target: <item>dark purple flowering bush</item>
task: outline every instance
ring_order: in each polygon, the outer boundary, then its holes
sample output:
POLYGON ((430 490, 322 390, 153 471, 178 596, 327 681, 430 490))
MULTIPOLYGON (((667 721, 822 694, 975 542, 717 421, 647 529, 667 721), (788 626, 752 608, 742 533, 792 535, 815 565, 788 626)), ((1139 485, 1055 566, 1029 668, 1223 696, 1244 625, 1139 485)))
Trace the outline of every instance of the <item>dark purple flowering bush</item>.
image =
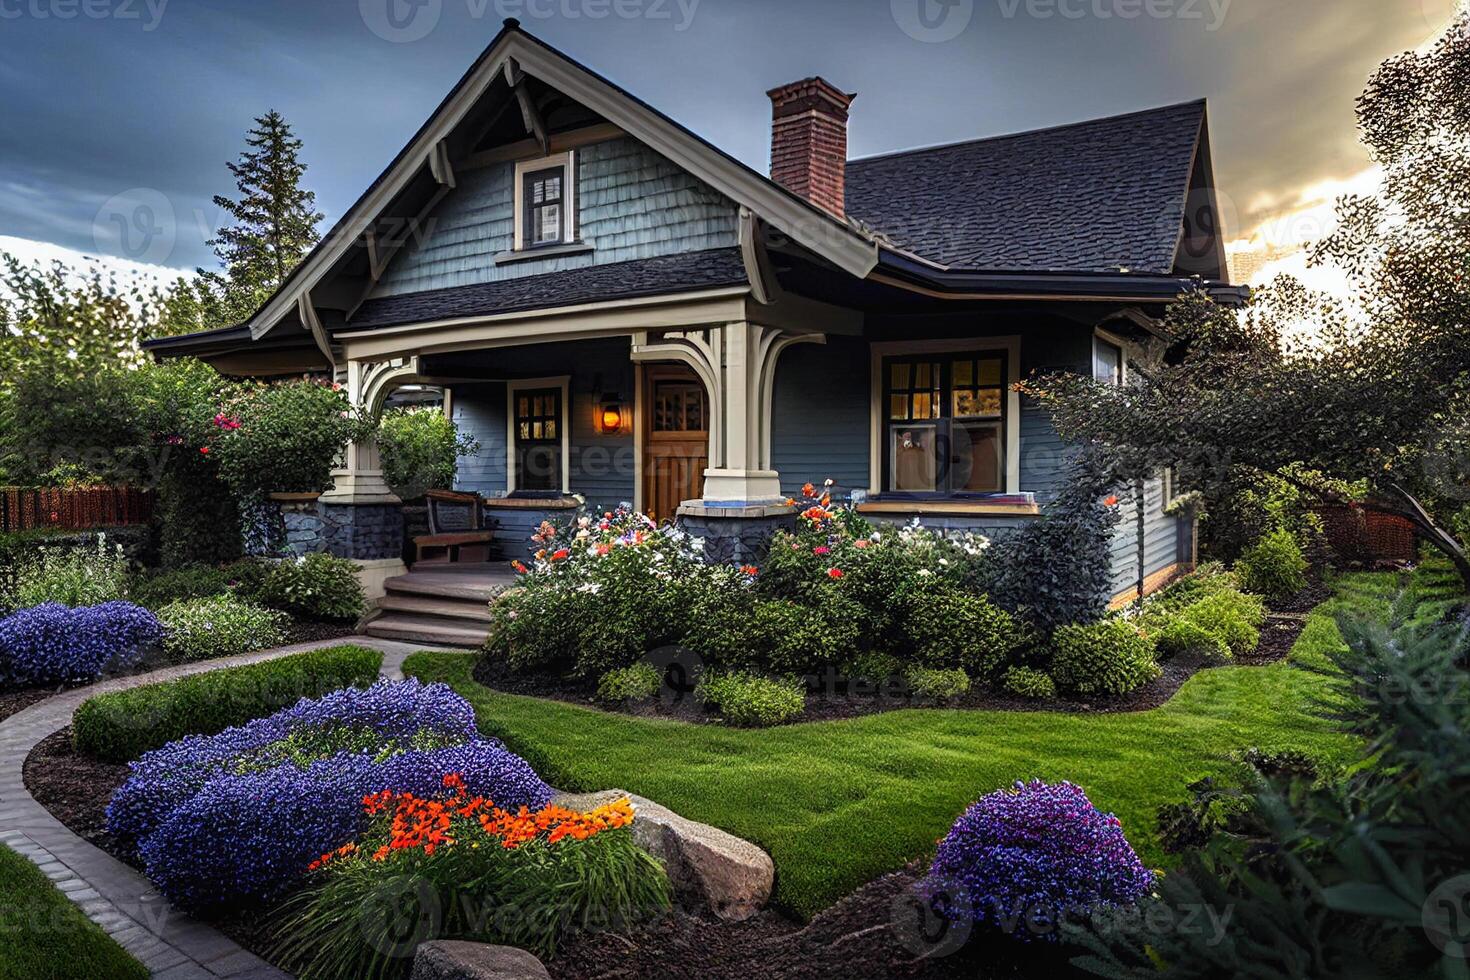
POLYGON ((436 793, 449 773, 461 773, 469 790, 507 808, 540 807, 552 794, 528 764, 497 741, 477 737, 471 706, 443 684, 424 685, 412 680, 339 691, 216 735, 182 739, 142 756, 107 808, 108 830, 136 848, 148 874, 170 900, 190 909, 277 896, 304 873, 310 861, 352 839, 362 829, 362 797, 382 790, 436 793))
POLYGON ((1097 811, 1081 788, 1065 781, 1051 786, 1038 780, 988 794, 969 807, 941 842, 927 882, 941 912, 953 921, 967 920, 991 926, 1024 941, 1039 937, 1054 942, 1062 919, 1102 907, 1128 905, 1149 894, 1155 875, 1145 868, 1124 836, 1117 817, 1097 811))
POLYGON ((142 607, 120 600, 74 609, 57 603, 44 603, 0 619, 0 688, 90 681, 109 669, 127 666, 164 637, 158 618, 142 607))

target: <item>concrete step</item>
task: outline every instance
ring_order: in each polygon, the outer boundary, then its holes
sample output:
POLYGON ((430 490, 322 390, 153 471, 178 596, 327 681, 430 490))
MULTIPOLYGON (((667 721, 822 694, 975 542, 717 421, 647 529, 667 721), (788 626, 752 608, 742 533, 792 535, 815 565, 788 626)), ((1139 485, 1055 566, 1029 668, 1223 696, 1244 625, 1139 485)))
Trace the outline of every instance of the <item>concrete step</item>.
POLYGON ((411 572, 405 575, 390 578, 385 581, 385 589, 390 594, 427 596, 446 599, 465 600, 487 603, 500 587, 499 583, 487 582, 474 577, 451 574, 424 572, 411 572))
POLYGON ((363 630, 367 635, 387 639, 437 646, 476 647, 483 645, 489 630, 475 627, 468 622, 392 612, 371 621, 363 630))
POLYGON ((490 622, 491 616, 488 604, 481 600, 457 599, 410 593, 391 592, 379 601, 379 607, 385 611, 423 617, 472 622, 490 622))

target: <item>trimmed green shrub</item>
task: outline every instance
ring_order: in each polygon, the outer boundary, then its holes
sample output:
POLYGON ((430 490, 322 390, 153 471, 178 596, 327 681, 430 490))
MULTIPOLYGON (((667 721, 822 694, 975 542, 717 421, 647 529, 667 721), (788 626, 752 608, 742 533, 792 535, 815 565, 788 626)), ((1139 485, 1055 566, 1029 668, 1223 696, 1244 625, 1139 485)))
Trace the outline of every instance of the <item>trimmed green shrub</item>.
POLYGON ((260 663, 211 671, 157 684, 99 695, 84 701, 73 717, 73 740, 77 750, 108 762, 127 762, 186 735, 209 735, 272 713, 297 702, 348 686, 368 686, 377 678, 383 654, 367 648, 345 645, 299 653, 260 663))
POLYGON ((105 534, 99 534, 92 546, 60 549, 42 548, 32 552, 18 564, 14 574, 15 583, 3 604, 13 609, 24 609, 50 602, 72 607, 91 606, 120 599, 125 591, 129 563, 121 548, 110 545, 105 534))
POLYGON ((1202 629, 1221 640, 1232 654, 1239 655, 1252 651, 1260 641, 1259 627, 1265 621, 1265 609, 1262 600, 1257 596, 1230 590, 1215 593, 1194 602, 1179 614, 1179 619, 1202 629))
POLYGON ((1212 663, 1227 663, 1233 659, 1232 651, 1224 639, 1195 622, 1180 618, 1169 619, 1154 636, 1157 655, 1162 659, 1184 654, 1195 654, 1212 663))
POLYGON ((1288 529, 1278 528, 1262 537, 1244 553, 1236 563, 1235 570, 1244 589, 1277 601, 1288 598, 1305 588, 1308 563, 1295 536, 1288 529))
POLYGON ((159 570, 135 575, 126 587, 129 600, 150 609, 156 610, 175 602, 221 595, 229 591, 229 577, 224 570, 204 565, 192 565, 179 568, 159 570))
POLYGON ((811 608, 789 600, 770 600, 756 603, 748 629, 744 633, 747 645, 746 664, 776 673, 803 672, 824 664, 841 662, 849 657, 859 644, 859 616, 855 605, 833 597, 820 608, 811 608))
POLYGON ((1055 697, 1057 693, 1055 684, 1050 676, 1039 670, 1029 667, 1017 665, 1009 668, 1001 677, 1001 689, 1006 693, 1019 697, 1038 699, 1050 699, 1055 697))
POLYGON ((695 695, 699 701, 716 706, 729 724, 744 727, 765 727, 781 723, 801 713, 805 704, 805 692, 799 681, 773 679, 753 674, 739 672, 705 677, 696 688, 695 695))
POLYGON ((263 608, 228 595, 173 602, 157 612, 166 630, 163 650, 173 659, 188 661, 222 658, 277 646, 284 642, 286 617, 281 613, 263 608))
POLYGON ((259 584, 255 600, 266 606, 301 617, 313 619, 345 621, 357 619, 366 608, 366 599, 357 574, 357 567, 352 561, 323 553, 313 553, 294 559, 285 559, 269 564, 263 580, 259 584))
POLYGON ((1120 617, 1113 617, 1091 624, 1072 624, 1058 628, 1053 635, 1053 656, 1050 674, 1059 689, 1076 694, 1125 694, 1158 677, 1161 673, 1155 661, 1154 644, 1130 622, 1120 617))
POLYGON ((656 668, 648 663, 641 662, 630 666, 611 670, 603 674, 598 683, 597 698, 602 701, 612 703, 650 700, 656 695, 662 682, 662 676, 656 668))
POLYGON ((969 676, 961 669, 930 668, 919 666, 911 666, 904 671, 904 677, 912 693, 921 698, 939 701, 947 700, 967 693, 972 685, 969 676))
POLYGON ((454 422, 437 407, 393 408, 384 413, 377 437, 385 479, 396 494, 406 500, 419 499, 429 490, 453 488, 459 456, 474 455, 479 445, 472 437, 459 433, 454 422))
POLYGON ((981 594, 968 592, 933 577, 920 577, 903 600, 909 610, 904 629, 910 658, 920 666, 945 669, 959 669, 976 676, 986 676, 998 671, 1025 641, 1025 632, 1015 618, 981 594))

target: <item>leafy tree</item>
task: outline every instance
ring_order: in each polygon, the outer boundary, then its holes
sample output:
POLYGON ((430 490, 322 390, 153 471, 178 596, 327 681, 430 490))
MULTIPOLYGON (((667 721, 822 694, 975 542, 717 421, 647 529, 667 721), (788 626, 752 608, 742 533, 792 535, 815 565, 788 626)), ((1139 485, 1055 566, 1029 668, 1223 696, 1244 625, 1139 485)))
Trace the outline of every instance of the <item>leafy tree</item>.
POLYGON ((406 500, 421 498, 427 490, 453 488, 458 458, 478 451, 478 442, 468 435, 459 432, 454 422, 439 409, 432 407, 389 409, 383 416, 378 437, 385 478, 396 494, 406 500))
MULTIPOLYGON (((294 136, 287 121, 273 109, 257 119, 246 137, 247 148, 237 163, 228 164, 240 191, 238 200, 218 195, 213 200, 234 222, 219 229, 211 244, 224 267, 224 272, 200 271, 195 296, 201 323, 207 327, 237 323, 251 316, 285 280, 288 274, 319 238, 315 225, 325 217, 315 210, 315 193, 299 186, 307 168, 298 158, 303 143, 294 136)), ((187 313, 188 297, 183 296, 180 303, 187 313)))
POLYGON ((1196 293, 1170 308, 1163 323, 1168 340, 1153 344, 1136 365, 1135 384, 1116 388, 1072 374, 1032 379, 1023 387, 1051 409, 1062 434, 1107 448, 1126 472, 1137 474, 1180 463, 1185 479, 1207 490, 1237 481, 1242 472, 1280 475, 1320 501, 1341 501, 1341 481, 1365 481, 1369 507, 1408 518, 1429 543, 1450 558, 1470 591, 1470 562, 1462 541, 1446 529, 1447 517, 1470 497, 1470 342, 1470 15, 1464 13, 1430 51, 1390 58, 1373 77, 1358 104, 1363 141, 1386 173, 1378 195, 1343 199, 1339 229, 1316 250, 1318 261, 1339 261, 1353 279, 1367 322, 1287 278, 1258 295, 1243 315, 1196 293))

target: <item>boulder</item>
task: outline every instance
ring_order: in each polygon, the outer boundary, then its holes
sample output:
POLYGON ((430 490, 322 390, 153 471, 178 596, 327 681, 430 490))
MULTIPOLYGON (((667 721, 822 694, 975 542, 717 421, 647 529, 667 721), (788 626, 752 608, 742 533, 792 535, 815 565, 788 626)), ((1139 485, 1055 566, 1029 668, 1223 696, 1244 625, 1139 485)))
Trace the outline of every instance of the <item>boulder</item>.
POLYGON ((532 954, 518 948, 461 941, 440 940, 422 943, 417 949, 410 980, 549 980, 549 975, 539 960, 532 954))
POLYGON ((743 921, 758 912, 768 902, 774 882, 774 863, 763 850, 718 828, 688 820, 661 805, 618 789, 586 794, 558 794, 552 802, 570 809, 586 811, 627 796, 635 807, 636 816, 631 828, 636 843, 664 864, 676 897, 687 905, 703 906, 726 921, 743 921))

